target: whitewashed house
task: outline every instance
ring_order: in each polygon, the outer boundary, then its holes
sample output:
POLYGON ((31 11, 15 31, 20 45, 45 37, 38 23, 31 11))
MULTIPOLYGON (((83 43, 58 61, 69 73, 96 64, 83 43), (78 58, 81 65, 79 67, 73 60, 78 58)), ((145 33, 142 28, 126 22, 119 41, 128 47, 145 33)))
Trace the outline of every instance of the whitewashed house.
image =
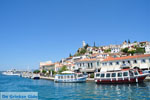
POLYGON ((94 73, 96 69, 100 66, 100 60, 96 59, 84 59, 80 60, 76 62, 75 61, 75 66, 77 70, 78 68, 81 72, 90 73, 94 73))
POLYGON ((131 68, 133 68, 137 67, 144 70, 145 69, 150 69, 150 54, 146 54, 144 55, 129 56, 121 57, 115 57, 117 58, 110 57, 101 61, 100 67, 98 67, 102 70, 100 71, 110 71, 119 70, 122 65, 125 64, 130 65, 131 68))
POLYGON ((111 53, 118 53, 122 50, 121 49, 116 47, 117 48, 111 48, 111 53))
POLYGON ((145 50, 145 54, 150 54, 150 45, 146 45, 145 50))

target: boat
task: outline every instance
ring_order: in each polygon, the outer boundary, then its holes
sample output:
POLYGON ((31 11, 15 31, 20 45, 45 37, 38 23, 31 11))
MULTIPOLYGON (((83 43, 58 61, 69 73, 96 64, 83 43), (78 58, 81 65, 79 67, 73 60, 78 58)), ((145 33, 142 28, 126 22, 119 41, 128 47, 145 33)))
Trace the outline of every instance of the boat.
POLYGON ((16 76, 20 76, 20 73, 22 72, 15 70, 17 69, 12 69, 14 70, 8 70, 2 73, 4 75, 9 75, 16 76))
POLYGON ((55 82, 66 83, 77 83, 86 82, 86 78, 88 78, 81 73, 77 73, 70 71, 65 71, 60 74, 56 74, 54 80, 55 82))
POLYGON ((142 73, 144 74, 138 72, 138 70, 132 69, 126 69, 128 70, 124 70, 113 72, 96 72, 94 76, 94 79, 96 83, 136 83, 143 82, 143 80, 150 74, 146 73, 142 73))
POLYGON ((31 77, 31 79, 40 79, 40 74, 33 74, 31 77))

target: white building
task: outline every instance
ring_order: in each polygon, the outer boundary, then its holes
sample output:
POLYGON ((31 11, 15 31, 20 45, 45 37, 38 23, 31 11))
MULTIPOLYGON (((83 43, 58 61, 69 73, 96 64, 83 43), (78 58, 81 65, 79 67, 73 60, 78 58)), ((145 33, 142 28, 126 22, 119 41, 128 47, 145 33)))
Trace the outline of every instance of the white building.
POLYGON ((122 50, 120 48, 111 48, 111 53, 118 53, 122 50))
POLYGON ((100 61, 97 59, 83 59, 81 60, 77 61, 79 62, 75 62, 75 66, 77 70, 78 68, 81 72, 90 73, 94 73, 94 72, 100 65, 100 61))
POLYGON ((150 54, 147 54, 143 55, 130 56, 120 57, 114 58, 110 57, 112 58, 108 57, 110 58, 105 59, 102 61, 101 62, 100 67, 98 67, 102 70, 100 71, 110 71, 119 70, 122 65, 124 64, 128 64, 132 67, 130 68, 139 67, 141 69, 150 69, 150 54))
POLYGON ((145 54, 150 54, 150 45, 146 45, 145 50, 145 54))

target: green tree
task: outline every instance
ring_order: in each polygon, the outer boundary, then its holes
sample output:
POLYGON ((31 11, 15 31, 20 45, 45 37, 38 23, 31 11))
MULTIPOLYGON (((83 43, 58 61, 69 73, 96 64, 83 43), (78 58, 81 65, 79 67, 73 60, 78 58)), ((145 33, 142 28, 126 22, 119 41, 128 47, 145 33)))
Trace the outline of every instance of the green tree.
POLYGON ((64 72, 62 71, 67 71, 67 66, 65 64, 59 71, 59 73, 64 72))
POLYGON ((128 40, 129 45, 131 43, 129 39, 128 40))
POLYGON ((40 73, 40 70, 34 70, 33 73, 40 73))
POLYGON ((136 50, 131 50, 133 51, 127 51, 129 52, 127 53, 132 55, 136 53, 136 50))
POLYGON ((72 54, 70 52, 69 57, 72 57, 72 54))
POLYGON ((111 52, 111 49, 107 49, 103 51, 106 53, 111 52))
POLYGON ((85 54, 86 53, 86 49, 82 48, 80 52, 80 54, 85 54))
POLYGON ((96 45, 94 41, 94 46, 92 47, 96 47, 96 45))
POLYGON ((136 47, 136 53, 145 53, 145 49, 140 47, 136 47))
POLYGON ((42 73, 45 74, 46 72, 46 70, 42 70, 42 73))
POLYGON ((85 49, 87 49, 89 46, 87 43, 84 48, 85 49))
POLYGON ((123 51, 121 52, 128 53, 129 48, 128 50, 128 48, 125 48, 120 51, 123 51))

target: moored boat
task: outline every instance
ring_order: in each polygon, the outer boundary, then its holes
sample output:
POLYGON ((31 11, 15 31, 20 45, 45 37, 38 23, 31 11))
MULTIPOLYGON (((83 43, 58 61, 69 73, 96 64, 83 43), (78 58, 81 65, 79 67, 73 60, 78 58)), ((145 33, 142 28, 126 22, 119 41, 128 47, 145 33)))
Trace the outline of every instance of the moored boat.
POLYGON ((34 79, 40 79, 40 74, 33 74, 31 78, 34 79))
POLYGON ((9 75, 16 76, 20 76, 20 73, 22 72, 15 70, 17 69, 12 69, 14 70, 8 70, 2 73, 4 75, 9 75))
POLYGON ((94 78, 96 83, 134 83, 143 82, 143 81, 146 77, 146 76, 150 75, 146 73, 147 74, 141 74, 137 71, 139 70, 128 69, 130 70, 124 70, 113 72, 96 72, 94 78))
POLYGON ((86 78, 88 78, 81 73, 76 73, 69 71, 65 71, 63 72, 61 73, 63 74, 59 74, 55 75, 55 77, 54 81, 57 82, 70 83, 75 83, 86 82, 86 78))

